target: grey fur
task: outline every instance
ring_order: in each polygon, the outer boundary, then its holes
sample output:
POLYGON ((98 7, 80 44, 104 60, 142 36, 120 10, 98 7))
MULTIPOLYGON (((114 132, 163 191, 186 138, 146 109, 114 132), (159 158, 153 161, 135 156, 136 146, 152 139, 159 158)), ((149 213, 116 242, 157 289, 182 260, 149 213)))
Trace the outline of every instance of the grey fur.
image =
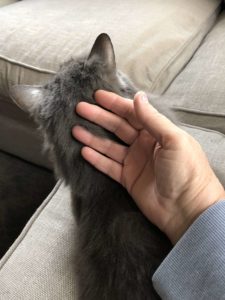
MULTIPOLYGON (((118 140, 109 132, 79 117, 75 112, 75 106, 80 100, 95 104, 94 92, 99 89, 108 90, 132 99, 137 90, 124 74, 116 70, 115 58, 112 44, 109 37, 105 34, 101 34, 97 39, 88 58, 76 60, 72 59, 63 65, 54 79, 43 87, 36 87, 39 91, 34 95, 43 95, 36 101, 36 105, 28 105, 31 113, 39 125, 45 137, 45 146, 48 150, 53 160, 56 172, 70 187, 74 205, 73 209, 78 225, 76 270, 78 285, 79 300, 134 300, 157 299, 158 297, 154 291, 151 280, 152 274, 170 249, 171 245, 167 238, 143 216, 125 189, 120 185, 95 169, 82 159, 80 152, 82 145, 71 136, 71 129, 76 123, 86 127, 90 131, 100 136, 118 140)), ((22 98, 27 99, 31 98, 32 88, 26 88, 22 98)), ((14 91, 14 99, 18 98, 16 89, 21 89, 17 87, 14 91)))

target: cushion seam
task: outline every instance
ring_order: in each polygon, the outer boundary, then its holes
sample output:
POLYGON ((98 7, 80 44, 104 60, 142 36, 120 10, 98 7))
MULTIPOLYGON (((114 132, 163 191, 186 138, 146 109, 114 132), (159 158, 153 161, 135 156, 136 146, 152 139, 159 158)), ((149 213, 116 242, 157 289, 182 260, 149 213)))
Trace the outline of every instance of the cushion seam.
POLYGON ((209 112, 208 112, 204 110, 194 109, 190 108, 186 108, 182 106, 178 106, 174 105, 172 107, 174 110, 180 112, 178 111, 189 113, 193 113, 202 115, 213 116, 225 117, 225 113, 209 112))
POLYGON ((29 65, 30 64, 23 63, 19 61, 17 61, 2 55, 0 55, 0 59, 4 60, 3 61, 11 63, 20 67, 23 67, 31 70, 41 72, 39 73, 55 74, 56 74, 56 72, 48 69, 44 69, 29 65))
POLYGON ((180 122, 179 121, 179 125, 182 126, 183 126, 196 129, 207 132, 212 133, 219 135, 223 138, 225 138, 225 134, 222 133, 218 131, 203 127, 199 126, 191 125, 186 123, 180 122))
POLYGON ((53 189, 44 201, 34 214, 33 214, 31 218, 26 225, 18 237, 6 253, 0 261, 0 271, 1 271, 14 252, 20 244, 24 239, 32 227, 32 226, 38 218, 44 209, 56 193, 59 189, 62 184, 62 180, 59 180, 53 189))

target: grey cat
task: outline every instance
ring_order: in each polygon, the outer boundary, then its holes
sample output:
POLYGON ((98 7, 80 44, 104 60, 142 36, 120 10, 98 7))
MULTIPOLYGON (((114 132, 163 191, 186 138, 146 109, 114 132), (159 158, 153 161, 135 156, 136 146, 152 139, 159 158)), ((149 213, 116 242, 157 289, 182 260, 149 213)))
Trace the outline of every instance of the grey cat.
POLYGON ((78 292, 78 300, 135 300, 158 299, 158 295, 154 291, 151 280, 153 273, 171 248, 171 244, 164 234, 148 221, 139 210, 125 189, 119 184, 93 168, 81 156, 80 152, 82 145, 72 137, 71 130, 74 125, 79 124, 97 135, 119 141, 116 137, 107 131, 75 114, 75 106, 80 100, 95 104, 94 92, 99 89, 107 90, 132 99, 137 90, 126 76, 116 69, 115 56, 112 43, 107 34, 100 34, 96 40, 88 57, 77 59, 72 59, 63 65, 52 81, 43 86, 15 86, 12 91, 12 97, 19 106, 30 113, 40 127, 45 139, 45 146, 51 156, 57 176, 63 179, 70 186, 73 203, 73 208, 78 226, 76 261, 75 271, 76 269, 78 292))

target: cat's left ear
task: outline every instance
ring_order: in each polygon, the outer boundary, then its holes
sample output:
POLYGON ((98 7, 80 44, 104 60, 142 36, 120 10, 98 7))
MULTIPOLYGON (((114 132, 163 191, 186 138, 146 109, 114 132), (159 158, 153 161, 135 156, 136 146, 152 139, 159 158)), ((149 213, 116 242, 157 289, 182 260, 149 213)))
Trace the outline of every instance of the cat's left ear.
POLYGON ((40 107, 43 97, 43 91, 42 86, 21 85, 15 85, 10 88, 10 96, 15 103, 19 107, 26 112, 31 113, 35 113, 36 110, 40 107))
POLYGON ((106 33, 103 33, 99 35, 95 41, 89 56, 88 58, 88 62, 90 60, 94 57, 96 57, 100 59, 108 71, 112 72, 116 71, 116 67, 115 56, 113 45, 110 38, 106 33))

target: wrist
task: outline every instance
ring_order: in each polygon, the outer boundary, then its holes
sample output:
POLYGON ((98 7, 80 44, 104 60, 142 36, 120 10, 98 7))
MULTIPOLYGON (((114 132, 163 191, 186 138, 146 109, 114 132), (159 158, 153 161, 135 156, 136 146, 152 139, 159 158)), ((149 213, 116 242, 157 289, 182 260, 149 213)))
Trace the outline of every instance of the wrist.
POLYGON ((196 219, 206 210, 213 205, 220 201, 225 199, 225 192, 223 187, 216 177, 217 181, 213 183, 215 184, 210 184, 195 198, 188 202, 180 201, 180 203, 184 203, 182 207, 180 207, 171 219, 169 225, 165 231, 166 234, 173 244, 176 244, 177 242, 187 230, 196 219))

